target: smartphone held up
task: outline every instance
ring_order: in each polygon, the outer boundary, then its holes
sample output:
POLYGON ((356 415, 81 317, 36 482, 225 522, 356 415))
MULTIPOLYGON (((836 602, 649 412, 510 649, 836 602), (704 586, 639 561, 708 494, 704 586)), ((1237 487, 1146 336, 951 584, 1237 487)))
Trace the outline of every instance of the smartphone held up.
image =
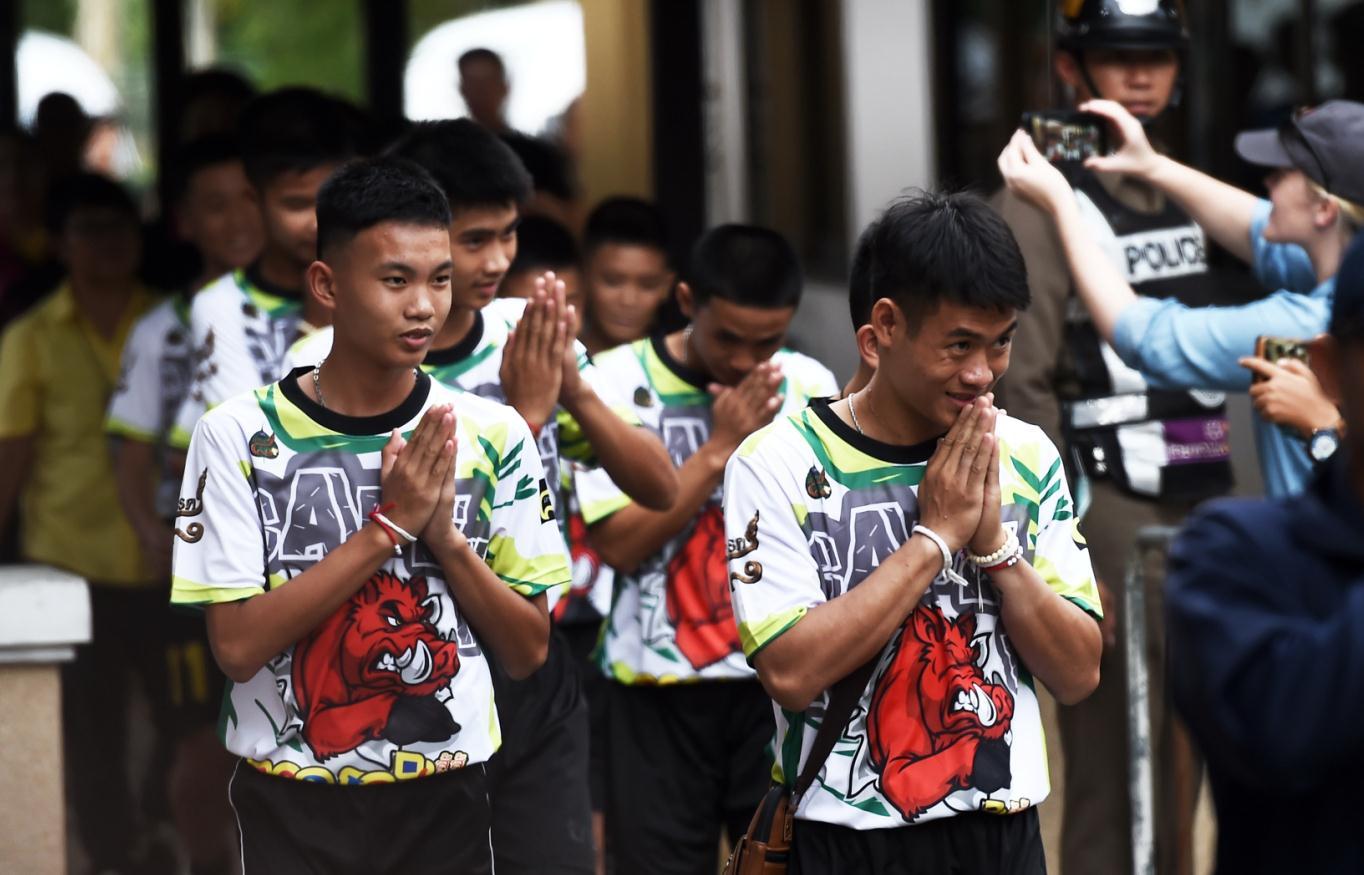
POLYGON ((1091 156, 1108 154, 1107 121, 1097 114, 1067 110, 1029 111, 1023 114, 1021 127, 1030 134, 1036 147, 1047 160, 1054 164, 1083 162, 1091 156))

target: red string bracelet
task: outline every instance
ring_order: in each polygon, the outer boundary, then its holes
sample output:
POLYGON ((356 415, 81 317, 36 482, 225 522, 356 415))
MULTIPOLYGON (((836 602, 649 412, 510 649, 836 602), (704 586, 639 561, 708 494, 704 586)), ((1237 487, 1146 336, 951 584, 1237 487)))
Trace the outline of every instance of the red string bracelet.
POLYGON ((402 547, 398 534, 391 522, 385 515, 386 512, 395 508, 396 504, 390 502, 381 506, 377 506, 367 514, 369 519, 380 527, 392 543, 395 555, 401 555, 402 547))

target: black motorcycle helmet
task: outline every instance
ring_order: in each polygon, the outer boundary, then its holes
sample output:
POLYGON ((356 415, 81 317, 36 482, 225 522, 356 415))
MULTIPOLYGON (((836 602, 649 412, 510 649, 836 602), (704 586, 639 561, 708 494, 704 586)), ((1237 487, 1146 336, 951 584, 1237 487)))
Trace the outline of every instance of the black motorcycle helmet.
MULTIPOLYGON (((1074 55, 1089 90, 1096 96, 1102 97, 1091 77, 1084 58, 1085 50, 1174 51, 1182 64, 1189 39, 1182 0, 1062 0, 1059 12, 1056 41, 1057 47, 1074 55)), ((1167 108, 1177 107, 1181 99, 1182 82, 1177 84, 1167 108)), ((1155 118, 1141 118, 1143 124, 1151 124, 1155 118)))
POLYGON ((1182 52, 1189 41, 1182 0, 1063 0, 1060 7, 1057 35, 1057 47, 1077 54, 1089 49, 1173 50, 1182 52))

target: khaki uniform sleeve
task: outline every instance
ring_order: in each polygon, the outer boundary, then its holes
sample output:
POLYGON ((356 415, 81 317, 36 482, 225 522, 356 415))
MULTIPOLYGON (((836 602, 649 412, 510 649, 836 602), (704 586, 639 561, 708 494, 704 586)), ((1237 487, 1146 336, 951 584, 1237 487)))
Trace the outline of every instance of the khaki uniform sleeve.
POLYGON ((1057 395, 1058 372, 1065 355, 1065 319, 1071 284, 1062 249, 1051 220, 1046 215, 1004 189, 990 201, 1015 234, 1025 261, 1032 301, 1029 309, 1020 315, 1018 330, 1013 341, 1010 367, 997 392, 997 403, 1006 408, 1012 416, 1041 427, 1054 444, 1063 447, 1060 404, 1057 395))

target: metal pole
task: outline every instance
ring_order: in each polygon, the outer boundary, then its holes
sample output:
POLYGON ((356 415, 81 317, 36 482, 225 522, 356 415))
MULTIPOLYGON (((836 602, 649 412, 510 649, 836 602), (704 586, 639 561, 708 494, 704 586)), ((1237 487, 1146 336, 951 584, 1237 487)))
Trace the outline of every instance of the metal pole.
POLYGON ((1146 602, 1144 565, 1147 555, 1153 550, 1165 551, 1178 530, 1168 526, 1147 526, 1138 531, 1126 576, 1124 607, 1125 613, 1125 652, 1127 668, 1129 759, 1129 790, 1132 812, 1131 836, 1133 875, 1155 875, 1154 794, 1149 697, 1149 682, 1146 661, 1146 602))

